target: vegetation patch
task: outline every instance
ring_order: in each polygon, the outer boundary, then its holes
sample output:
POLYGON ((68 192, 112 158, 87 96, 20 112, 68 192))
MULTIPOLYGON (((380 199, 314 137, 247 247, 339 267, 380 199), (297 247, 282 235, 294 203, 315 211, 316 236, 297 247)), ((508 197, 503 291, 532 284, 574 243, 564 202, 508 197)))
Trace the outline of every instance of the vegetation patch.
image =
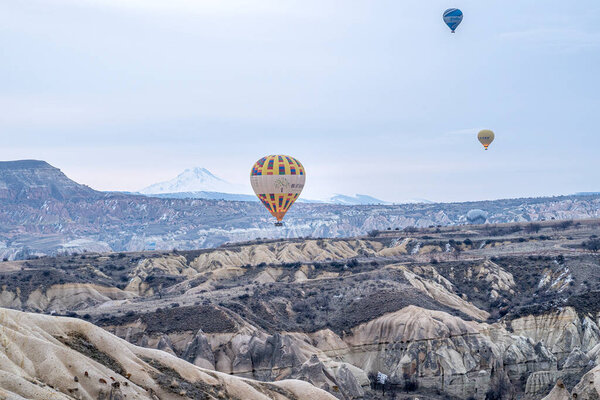
POLYGON ((201 329, 206 333, 230 333, 235 332, 236 325, 232 319, 223 310, 211 305, 200 305, 179 307, 176 302, 173 307, 164 309, 160 308, 153 312, 145 313, 135 313, 131 311, 122 316, 111 316, 102 318, 98 320, 98 324, 102 326, 112 326, 125 325, 139 320, 146 325, 145 333, 152 334, 156 333, 163 334, 167 334, 177 332, 186 332, 191 331, 195 332, 201 329))
POLYGON ((410 305, 414 305, 429 309, 443 311, 470 321, 469 316, 443 305, 411 286, 400 272, 387 270, 376 270, 368 272, 353 274, 338 278, 314 280, 301 284, 272 283, 256 288, 251 296, 238 297, 231 301, 224 301, 221 305, 241 315, 246 319, 268 331, 293 331, 312 332, 324 329, 330 329, 338 334, 348 331, 352 328, 388 313, 397 311, 410 305))
POLYGON ((590 291, 592 292, 584 293, 572 296, 567 300, 566 305, 572 307, 576 310, 579 315, 591 315, 595 316, 600 310, 600 291, 590 291))
POLYGON ((89 340, 85 335, 79 332, 70 332, 66 337, 62 336, 58 336, 55 338, 72 349, 90 358, 117 373, 124 376, 126 374, 125 370, 119 362, 109 355, 101 351, 92 343, 89 340))
POLYGON ((292 400, 299 400, 297 396, 291 392, 273 384, 265 382, 260 384, 249 380, 245 382, 245 383, 252 387, 259 392, 264 394, 268 397, 271 397, 267 390, 277 393, 283 396, 287 399, 292 400))
POLYGON ((230 317, 223 311, 213 306, 207 305, 198 305, 194 306, 179 307, 168 309, 159 309, 154 312, 141 315, 142 322, 146 325, 148 333, 166 333, 192 331, 197 331, 201 328, 204 333, 212 333, 235 332, 236 325, 230 317))
POLYGON ((185 398, 190 398, 199 400, 218 399, 242 400, 237 397, 233 396, 227 392, 226 388, 222 384, 210 385, 201 381, 191 382, 185 379, 175 370, 153 359, 142 357, 143 361, 151 366, 159 372, 153 373, 153 377, 162 388, 172 393, 180 395, 185 398))

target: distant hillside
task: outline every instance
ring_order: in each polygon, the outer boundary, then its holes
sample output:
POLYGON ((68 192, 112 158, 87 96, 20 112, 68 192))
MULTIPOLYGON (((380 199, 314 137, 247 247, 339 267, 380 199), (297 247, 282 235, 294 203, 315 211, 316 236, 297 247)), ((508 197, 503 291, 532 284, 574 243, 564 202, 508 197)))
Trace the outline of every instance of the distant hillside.
POLYGON ((600 192, 579 192, 574 194, 577 196, 595 196, 600 195, 600 192))
MULTIPOLYGON (((373 230, 401 229, 409 226, 420 227, 467 224, 469 210, 480 210, 486 215, 487 223, 518 222, 557 219, 583 219, 600 217, 600 196, 573 196, 485 201, 460 203, 373 205, 346 205, 298 202, 287 214, 282 228, 273 227, 273 218, 258 201, 236 201, 224 200, 218 195, 210 199, 187 198, 185 193, 177 195, 183 198, 163 198, 121 193, 98 192, 72 181, 57 169, 41 161, 0 162, 0 258, 19 259, 37 255, 91 251, 134 251, 148 249, 194 249, 218 246, 225 243, 249 240, 257 238, 340 237, 363 235, 373 230)), ((253 196, 233 198, 246 200, 253 196)))
POLYGON ((258 198, 254 195, 242 194, 224 193, 220 192, 200 191, 194 192, 183 192, 151 194, 147 194, 146 196, 169 199, 206 199, 217 200, 240 201, 246 201, 259 202, 258 198))
POLYGON ((350 196, 341 194, 336 194, 328 200, 324 201, 324 203, 336 204, 343 205, 380 205, 403 204, 432 204, 433 202, 429 200, 423 199, 408 199, 400 201, 392 202, 387 201, 376 198, 368 195, 360 194, 355 194, 354 196, 350 196))
POLYGON ((33 160, 21 160, 19 161, 10 161, 0 162, 0 199, 11 201, 24 201, 54 199, 57 200, 71 200, 91 198, 96 198, 102 194, 92 189, 87 186, 76 183, 70 179, 58 169, 43 161, 33 160))
POLYGON ((357 194, 353 196, 344 195, 340 194, 335 194, 337 195, 332 196, 329 202, 334 204, 351 205, 357 205, 380 204, 390 204, 392 203, 375 198, 371 196, 361 194, 357 194))
MULTIPOLYGON (((259 202, 259 198, 254 195, 216 192, 204 191, 197 192, 187 192, 171 193, 149 194, 145 194, 145 196, 169 199, 201 199, 216 200, 239 201, 244 201, 259 202)), ((310 200, 302 198, 298 198, 297 203, 319 203, 342 204, 326 201, 310 200)), ((123 194, 139 195, 141 193, 121 192, 123 194)))

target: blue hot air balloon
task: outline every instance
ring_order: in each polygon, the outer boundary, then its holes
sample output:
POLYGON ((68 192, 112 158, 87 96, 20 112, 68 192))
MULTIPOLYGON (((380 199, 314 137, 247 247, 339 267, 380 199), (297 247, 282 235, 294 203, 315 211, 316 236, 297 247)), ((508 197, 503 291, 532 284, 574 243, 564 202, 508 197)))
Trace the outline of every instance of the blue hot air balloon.
POLYGON ((461 10, 456 8, 451 8, 446 10, 443 14, 443 20, 451 30, 453 34, 456 29, 461 22, 463 18, 463 14, 461 10))

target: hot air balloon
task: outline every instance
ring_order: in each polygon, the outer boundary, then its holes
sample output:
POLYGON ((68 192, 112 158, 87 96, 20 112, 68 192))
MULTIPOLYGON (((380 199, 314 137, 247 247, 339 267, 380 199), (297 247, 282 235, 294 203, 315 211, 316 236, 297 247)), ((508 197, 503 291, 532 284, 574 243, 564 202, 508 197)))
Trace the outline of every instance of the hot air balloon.
POLYGON ((443 14, 443 20, 451 30, 453 34, 460 23, 461 23, 463 18, 463 14, 461 10, 456 8, 451 8, 446 10, 443 14))
POLYGON ((282 226, 282 220, 286 213, 299 196, 305 184, 305 169, 299 161, 292 157, 284 155, 269 155, 258 160, 252 168, 250 179, 254 192, 263 204, 277 220, 276 226, 282 226))
POLYGON ((470 209, 466 215, 466 217, 467 221, 471 224, 484 224, 487 220, 488 214, 487 212, 480 209, 470 209))
POLYGON ((479 132, 477 136, 478 139, 484 147, 486 151, 487 150, 489 145, 492 143, 495 137, 494 132, 490 130, 484 129, 479 132))

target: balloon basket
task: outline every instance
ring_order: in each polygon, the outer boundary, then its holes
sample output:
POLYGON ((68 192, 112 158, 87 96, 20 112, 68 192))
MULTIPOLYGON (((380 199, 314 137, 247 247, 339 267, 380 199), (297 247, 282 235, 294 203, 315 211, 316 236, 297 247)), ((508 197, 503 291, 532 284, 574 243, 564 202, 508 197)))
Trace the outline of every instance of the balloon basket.
POLYGON ((283 225, 283 223, 281 222, 277 222, 273 224, 275 225, 274 226, 278 227, 282 227, 283 225))

